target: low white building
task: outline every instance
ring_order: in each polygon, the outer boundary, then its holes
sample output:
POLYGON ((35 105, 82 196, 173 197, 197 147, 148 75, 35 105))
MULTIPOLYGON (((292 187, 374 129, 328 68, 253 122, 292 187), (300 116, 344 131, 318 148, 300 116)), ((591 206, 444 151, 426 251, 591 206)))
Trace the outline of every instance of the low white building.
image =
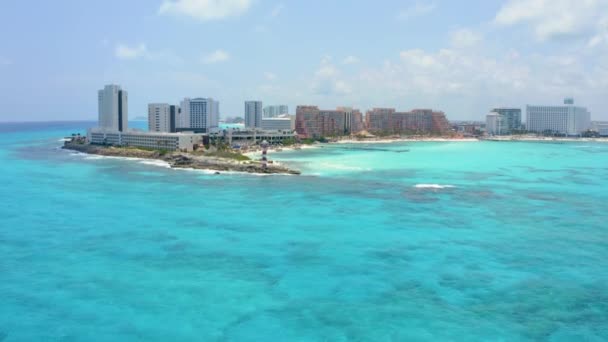
POLYGON ((596 121, 592 123, 592 130, 596 132, 601 136, 604 137, 608 136, 608 121, 596 121))
POLYGON ((184 132, 180 133, 148 132, 133 131, 125 132, 110 130, 106 130, 98 128, 90 128, 87 133, 87 138, 90 144, 124 146, 130 146, 163 150, 178 151, 193 151, 195 146, 203 144, 203 138, 205 134, 198 134, 184 132))
POLYGON ((277 117, 275 118, 263 118, 261 124, 261 129, 265 130, 291 131, 295 129, 295 120, 290 117, 277 117))
POLYGON ((590 112, 584 107, 580 107, 574 106, 574 99, 564 99, 564 106, 532 106, 528 105, 526 111, 527 115, 526 122, 526 130, 539 133, 547 132, 563 134, 571 136, 579 135, 590 128, 590 112))
POLYGON ((486 133, 489 135, 501 135, 506 133, 505 121, 503 116, 500 113, 492 112, 486 116, 486 133))
POLYGON ((281 143, 285 140, 291 140, 296 138, 297 134, 292 130, 285 131, 271 130, 258 130, 256 129, 240 130, 231 129, 224 131, 222 138, 230 145, 239 144, 249 145, 259 143, 265 140, 272 144, 276 144, 281 143))

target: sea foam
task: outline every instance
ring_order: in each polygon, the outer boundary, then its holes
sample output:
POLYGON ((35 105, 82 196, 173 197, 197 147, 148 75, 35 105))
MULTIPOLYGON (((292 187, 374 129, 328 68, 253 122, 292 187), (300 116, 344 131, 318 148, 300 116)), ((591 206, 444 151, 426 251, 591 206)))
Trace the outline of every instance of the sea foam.
POLYGON ((420 189, 438 189, 455 188, 455 186, 454 185, 450 185, 432 184, 417 184, 413 187, 420 189))
POLYGON ((170 164, 164 161, 160 160, 143 160, 139 162, 142 164, 156 166, 167 168, 171 168, 170 164))

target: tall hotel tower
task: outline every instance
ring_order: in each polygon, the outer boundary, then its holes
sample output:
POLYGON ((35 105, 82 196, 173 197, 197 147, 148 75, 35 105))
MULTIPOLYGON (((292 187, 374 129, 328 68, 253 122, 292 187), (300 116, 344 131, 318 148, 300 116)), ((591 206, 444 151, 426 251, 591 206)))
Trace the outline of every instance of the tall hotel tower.
POLYGON ((179 116, 180 111, 180 107, 175 105, 171 105, 166 103, 153 103, 148 105, 148 123, 149 131, 154 132, 176 132, 177 125, 176 127, 177 120, 179 116))
POLYGON ((119 131, 123 132, 128 130, 128 98, 127 91, 121 89, 120 85, 106 85, 103 89, 98 91, 98 126, 104 130, 115 131, 119 131))
POLYGON ((245 127, 250 128, 261 128, 262 126, 263 111, 262 106, 262 101, 245 101, 244 114, 245 127))
POLYGON ((179 129, 190 129, 207 133, 218 129, 219 125, 219 102, 210 98, 185 98, 181 103, 181 111, 178 116, 179 118, 177 121, 179 129))
POLYGON ((528 105, 526 108, 527 115, 526 122, 526 129, 529 131, 542 133, 543 132, 559 133, 571 136, 579 135, 591 127, 590 114, 586 107, 574 106, 574 99, 570 98, 565 98, 563 106, 532 106, 528 105))

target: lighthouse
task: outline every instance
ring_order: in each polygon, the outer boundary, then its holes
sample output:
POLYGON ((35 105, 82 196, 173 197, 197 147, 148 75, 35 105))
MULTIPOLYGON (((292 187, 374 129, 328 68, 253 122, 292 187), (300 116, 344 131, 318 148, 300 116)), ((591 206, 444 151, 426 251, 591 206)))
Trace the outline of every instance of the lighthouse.
POLYGON ((261 142, 262 152, 262 160, 263 168, 266 169, 267 169, 268 162, 267 157, 267 152, 269 144, 269 143, 265 140, 261 142))

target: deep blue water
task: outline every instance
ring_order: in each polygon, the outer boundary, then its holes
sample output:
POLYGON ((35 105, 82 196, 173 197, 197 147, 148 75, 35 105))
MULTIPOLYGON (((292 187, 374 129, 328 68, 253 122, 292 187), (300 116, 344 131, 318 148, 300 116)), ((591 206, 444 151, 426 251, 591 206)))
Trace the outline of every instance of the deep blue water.
POLYGON ((95 123, 55 123, 0 124, 0 341, 116 341, 120 340, 275 341, 411 341, 602 341, 608 339, 608 144, 583 142, 567 143, 409 143, 370 145, 326 145, 321 148, 272 154, 271 158, 304 170, 303 176, 214 175, 195 171, 173 170, 139 161, 83 156, 60 150, 61 138, 95 123))

